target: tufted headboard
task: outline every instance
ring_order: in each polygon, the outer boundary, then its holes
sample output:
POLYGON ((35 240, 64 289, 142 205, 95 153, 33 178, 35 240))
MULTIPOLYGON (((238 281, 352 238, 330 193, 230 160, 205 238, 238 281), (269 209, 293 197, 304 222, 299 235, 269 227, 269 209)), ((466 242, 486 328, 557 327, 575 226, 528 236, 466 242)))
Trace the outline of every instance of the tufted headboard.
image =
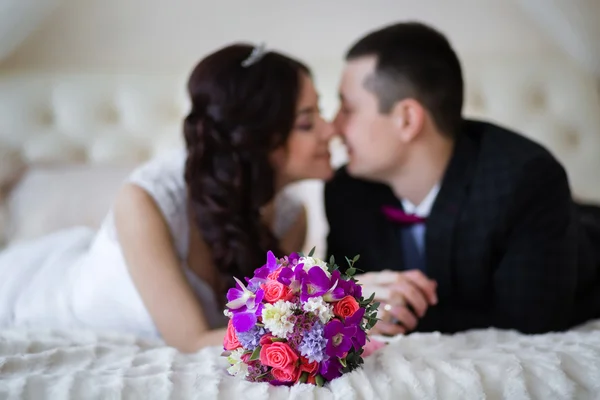
MULTIPOLYGON (((134 166, 153 156, 182 145, 181 122, 188 108, 184 75, 64 74, 45 74, 29 72, 0 73, 0 235, 8 242, 32 238, 62 227, 77 224, 97 226, 106 211, 119 184, 134 166)), ((487 58, 464 62, 466 85, 465 115, 491 120, 516 129, 546 145, 566 166, 575 196, 588 201, 600 201, 600 104, 597 81, 567 61, 557 58, 532 60, 487 58)), ((305 182, 290 189, 306 201, 309 211, 309 237, 307 246, 323 249, 327 230, 320 197, 322 186, 321 182, 305 182)), ((317 85, 323 93, 325 114, 331 116, 336 108, 335 95, 339 68, 323 68, 324 74, 316 67, 317 85)), ((346 159, 340 141, 333 142, 334 162, 337 166, 346 159)))

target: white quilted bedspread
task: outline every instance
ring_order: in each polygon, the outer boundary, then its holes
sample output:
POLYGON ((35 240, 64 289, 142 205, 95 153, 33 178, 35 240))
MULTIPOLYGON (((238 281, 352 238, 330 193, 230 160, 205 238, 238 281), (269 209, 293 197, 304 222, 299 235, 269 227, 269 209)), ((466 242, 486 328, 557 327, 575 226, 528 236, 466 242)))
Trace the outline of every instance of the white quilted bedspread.
POLYGON ((157 342, 145 342, 130 336, 93 334, 89 332, 46 332, 0 331, 0 399, 204 399, 389 399, 512 399, 600 399, 600 321, 595 321, 566 333, 526 336, 511 332, 492 330, 473 331, 452 336, 433 334, 417 334, 393 339, 387 347, 367 358, 363 368, 336 380, 322 389, 304 384, 290 388, 245 382, 229 376, 219 348, 208 348, 194 355, 183 355, 157 342))

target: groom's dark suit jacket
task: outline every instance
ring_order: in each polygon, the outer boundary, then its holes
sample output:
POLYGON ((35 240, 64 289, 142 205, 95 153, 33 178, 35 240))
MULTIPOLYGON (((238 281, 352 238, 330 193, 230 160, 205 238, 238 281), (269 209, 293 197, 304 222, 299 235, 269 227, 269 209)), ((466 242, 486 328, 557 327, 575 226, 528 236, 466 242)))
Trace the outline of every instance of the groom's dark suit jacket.
MULTIPOLYGON (((438 282, 438 305, 430 307, 419 323, 416 331, 439 331, 449 333, 474 328, 498 327, 535 333, 566 329, 593 317, 600 317, 600 241, 593 243, 590 232, 596 227, 585 225, 579 207, 573 203, 565 170, 546 149, 520 135, 493 124, 466 120, 426 225, 426 275, 438 282)), ((402 206, 387 186, 350 177, 344 167, 325 186, 325 207, 330 229, 328 240, 328 255, 334 255, 340 267, 345 265, 345 258, 360 254, 356 267, 365 271, 404 270, 401 240, 399 227, 385 218, 379 208, 385 204, 402 206)))

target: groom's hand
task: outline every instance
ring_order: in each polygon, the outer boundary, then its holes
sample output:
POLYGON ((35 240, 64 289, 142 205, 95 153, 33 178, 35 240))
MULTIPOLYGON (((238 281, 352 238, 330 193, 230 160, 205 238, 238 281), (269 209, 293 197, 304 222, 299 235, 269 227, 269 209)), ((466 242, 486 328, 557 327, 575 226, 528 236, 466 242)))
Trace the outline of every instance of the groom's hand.
POLYGON ((429 306, 437 304, 437 283, 430 279, 419 270, 411 270, 403 272, 396 272, 396 281, 389 286, 390 292, 388 297, 393 305, 399 305, 410 306, 419 318, 424 316, 429 306))
POLYGON ((375 292, 375 299, 381 303, 378 316, 381 319, 374 328, 375 333, 391 335, 409 332, 415 329, 418 323, 418 319, 424 316, 429 306, 437 304, 437 286, 436 282, 428 278, 419 270, 400 272, 386 270, 379 272, 370 272, 356 277, 363 286, 363 290, 368 295, 375 292))

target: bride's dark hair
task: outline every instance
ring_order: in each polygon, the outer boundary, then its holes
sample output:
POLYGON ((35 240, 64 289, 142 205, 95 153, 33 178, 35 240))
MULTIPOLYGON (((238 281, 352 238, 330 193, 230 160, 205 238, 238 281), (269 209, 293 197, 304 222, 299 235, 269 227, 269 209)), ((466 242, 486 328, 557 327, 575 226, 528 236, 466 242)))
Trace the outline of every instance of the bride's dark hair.
POLYGON ((229 285, 233 276, 243 279, 265 263, 267 249, 281 255, 278 243, 269 227, 262 223, 260 209, 275 197, 274 171, 268 158, 272 150, 286 142, 295 122, 297 103, 300 95, 302 74, 310 75, 309 69, 301 63, 281 54, 269 51, 251 65, 242 65, 252 52, 253 46, 236 44, 224 48, 206 57, 195 67, 188 81, 188 90, 191 102, 191 110, 184 122, 184 132, 187 151, 185 174, 191 210, 202 235, 211 250, 214 263, 229 285))

